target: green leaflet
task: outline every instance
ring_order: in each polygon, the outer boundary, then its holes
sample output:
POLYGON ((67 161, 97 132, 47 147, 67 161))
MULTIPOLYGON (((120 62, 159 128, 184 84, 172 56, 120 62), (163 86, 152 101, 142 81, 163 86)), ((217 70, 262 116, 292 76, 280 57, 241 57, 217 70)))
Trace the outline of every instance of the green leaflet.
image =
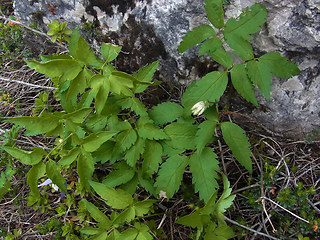
POLYGON ((185 92, 182 97, 182 104, 185 108, 191 112, 191 107, 198 102, 203 101, 209 101, 214 102, 218 101, 224 92, 226 88, 228 81, 228 76, 226 72, 219 71, 215 71, 207 74, 201 80, 194 84, 189 86, 185 92))
POLYGON ((230 148, 232 152, 241 165, 245 167, 251 174, 252 172, 252 164, 250 146, 249 140, 245 134, 244 130, 242 129, 237 125, 233 123, 229 122, 222 122, 221 125, 222 134, 225 141, 230 148))
POLYGON ((171 147, 177 149, 185 149, 183 150, 189 149, 193 149, 195 146, 195 135, 197 130, 197 126, 186 123, 184 123, 174 122, 164 128, 164 132, 170 137, 170 140, 166 140, 165 143, 169 145, 171 147))
POLYGON ((176 223, 194 228, 203 229, 205 225, 207 225, 210 221, 210 216, 208 215, 202 214, 198 212, 200 211, 197 211, 192 214, 181 217, 176 221, 176 223))
POLYGON ((58 163, 59 165, 66 166, 72 164, 77 158, 80 152, 80 148, 78 147, 77 147, 73 148, 74 149, 68 151, 68 153, 61 158, 58 163))
POLYGON ((196 134, 196 148, 198 153, 200 153, 204 148, 207 144, 211 143, 214 139, 214 132, 216 128, 217 122, 217 121, 208 120, 203 122, 198 126, 198 130, 196 134))
POLYGON ((145 174, 139 169, 138 172, 138 177, 139 185, 152 195, 156 196, 157 195, 156 190, 154 186, 154 180, 150 177, 145 174))
POLYGON ((88 181, 90 180, 93 174, 94 170, 94 164, 93 159, 90 153, 89 153, 82 151, 82 153, 78 156, 77 163, 77 169, 80 180, 80 184, 89 192, 90 190, 90 186, 88 181))
POLYGON ((246 69, 244 65, 245 64, 238 64, 233 67, 230 72, 231 73, 231 77, 232 83, 234 87, 241 96, 249 102, 255 105, 256 106, 258 106, 258 104, 253 87, 252 82, 249 80, 246 69))
POLYGON ((107 124, 109 129, 112 131, 122 131, 132 129, 132 127, 128 121, 127 120, 121 121, 119 120, 118 116, 112 115, 114 116, 109 117, 108 122, 107 124))
POLYGON ((69 120, 74 123, 79 124, 81 124, 84 120, 84 118, 88 116, 92 110, 92 108, 82 108, 80 109, 75 111, 71 113, 64 115, 63 114, 63 119, 69 120))
POLYGON ((234 49, 235 53, 239 55, 243 60, 249 60, 253 58, 253 51, 251 46, 248 41, 252 39, 252 36, 250 35, 261 30, 260 25, 264 24, 267 16, 267 12, 264 6, 260 4, 255 4, 248 8, 240 15, 239 20, 233 19, 235 18, 230 18, 227 22, 225 26, 224 36, 226 41, 232 49, 234 49))
POLYGON ((103 66, 103 61, 95 56, 93 51, 89 46, 87 42, 80 36, 79 37, 79 33, 78 29, 75 29, 72 33, 70 42, 68 47, 70 55, 74 58, 78 60, 83 64, 87 64, 91 66, 99 68, 103 66))
POLYGON ((262 62, 254 61, 249 61, 247 64, 247 69, 248 75, 251 81, 258 86, 261 92, 268 101, 270 100, 271 85, 271 81, 272 75, 269 70, 262 62))
POLYGON ((237 195, 230 195, 232 190, 230 187, 230 184, 226 176, 224 174, 222 175, 223 179, 224 190, 222 194, 214 206, 213 213, 217 216, 219 224, 220 225, 225 225, 224 217, 224 213, 228 207, 229 208, 231 206, 233 201, 236 196, 237 195))
POLYGON ((128 166, 126 163, 122 162, 116 166, 118 168, 110 172, 102 183, 107 186, 111 187, 115 187, 126 183, 130 181, 135 175, 135 170, 128 166))
POLYGON ((49 179, 51 179, 53 183, 57 185, 64 193, 67 193, 67 188, 65 184, 66 183, 64 177, 61 175, 60 170, 60 169, 57 163, 50 159, 49 159, 46 164, 46 173, 49 179))
POLYGON ((124 209, 133 203, 133 199, 130 194, 120 189, 114 189, 103 184, 92 181, 89 181, 89 183, 94 190, 106 201, 108 205, 115 209, 124 209))
POLYGON ((141 217, 148 213, 150 210, 150 209, 156 201, 154 200, 145 200, 141 201, 137 201, 136 203, 134 203, 133 207, 135 211, 135 215, 139 217, 141 217))
POLYGON ((125 159, 128 165, 132 167, 136 167, 135 166, 137 162, 140 158, 141 154, 144 152, 145 148, 144 149, 145 144, 145 140, 141 138, 138 138, 135 144, 127 151, 125 155, 125 159))
POLYGON ((108 161, 109 161, 112 163, 113 163, 117 160, 121 159, 123 157, 121 153, 115 147, 115 142, 111 141, 106 141, 108 142, 103 143, 98 150, 92 153, 93 159, 94 157, 94 162, 99 162, 104 163, 108 161))
POLYGON ((231 67, 231 66, 233 63, 233 59, 232 55, 228 52, 226 52, 221 46, 220 48, 213 52, 209 51, 208 53, 212 58, 214 60, 218 63, 226 67, 227 68, 231 67))
POLYGON ((202 25, 200 26, 195 28, 191 31, 187 32, 187 33, 182 39, 179 46, 178 47, 178 52, 181 53, 189 49, 199 43, 203 41, 212 36, 215 36, 215 32, 213 28, 211 26, 207 25, 202 25))
POLYGON ((106 63, 108 63, 112 61, 117 57, 120 52, 122 48, 121 46, 117 46, 110 44, 102 43, 101 48, 101 54, 104 59, 106 63))
POLYGON ((28 165, 35 165, 39 163, 42 160, 43 156, 47 155, 47 152, 44 150, 40 148, 33 148, 32 151, 27 151, 20 149, 16 147, 3 146, 2 148, 13 157, 17 159, 22 163, 28 165))
MULTIPOLYGON (((140 69, 139 70, 138 72, 133 74, 133 78, 134 77, 140 82, 146 83, 150 83, 151 82, 155 72, 157 69, 159 65, 159 61, 156 61, 152 63, 148 65, 147 65, 140 69)), ((134 93, 140 93, 144 91, 148 86, 149 85, 143 84, 139 84, 139 83, 135 86, 134 91, 134 93)))
POLYGON ((182 116, 183 110, 183 108, 179 105, 177 103, 169 102, 165 102, 154 106, 150 111, 149 109, 149 114, 150 118, 154 121, 155 124, 160 125, 167 124, 165 123, 171 122, 182 116))
POLYGON ((45 173, 46 166, 45 165, 43 162, 39 162, 39 163, 33 166, 29 171, 27 175, 27 183, 29 186, 33 196, 39 196, 40 198, 40 194, 38 188, 38 179, 44 175, 45 173))
POLYGON ((92 217, 99 223, 99 225, 105 229, 109 229, 110 225, 111 227, 111 222, 109 218, 102 212, 93 204, 89 202, 85 199, 81 200, 84 204, 92 217))
POLYGON ((217 195, 217 191, 212 195, 204 207, 197 210, 193 213, 180 218, 176 222, 180 224, 198 229, 198 234, 196 239, 200 239, 199 238, 202 232, 205 232, 205 237, 203 238, 207 240, 216 239, 220 239, 222 240, 232 238, 234 234, 231 228, 227 226, 224 220, 224 214, 227 208, 231 206, 234 199, 236 195, 230 195, 232 190, 226 176, 223 173, 222 177, 223 177, 224 190, 220 198, 216 202, 217 195), (216 223, 211 220, 211 215, 215 216, 218 221, 218 228, 216 223))
POLYGON ((91 78, 90 82, 90 86, 92 90, 92 91, 95 95, 95 107, 97 114, 100 114, 106 104, 110 89, 110 82, 109 82, 107 77, 103 75, 95 75, 91 78))
POLYGON ((122 232, 120 236, 119 236, 117 240, 151 240, 153 239, 152 235, 148 232, 149 230, 148 226, 138 223, 136 223, 134 224, 135 228, 130 228, 122 232))
POLYGON ((35 117, 27 116, 12 118, 4 121, 16 124, 20 126, 24 126, 25 127, 27 131, 26 130, 25 136, 31 136, 46 133, 55 129, 59 124, 59 119, 53 115, 51 114, 43 114, 43 115, 39 117, 35 117))
POLYGON ((138 184, 138 177, 136 173, 135 176, 128 182, 120 186, 119 189, 121 189, 130 194, 131 195, 133 195, 136 191, 138 184))
POLYGON ((156 188, 157 186, 157 192, 163 191, 167 193, 166 194, 167 198, 171 198, 174 194, 174 193, 178 191, 180 186, 185 168, 188 164, 188 158, 185 156, 181 156, 177 155, 169 158, 161 165, 155 185, 156 188))
POLYGON ((205 0, 205 7, 204 5, 207 15, 207 17, 212 24, 217 28, 222 28, 224 25, 224 13, 223 8, 222 6, 224 1, 222 0, 205 0))
POLYGON ((131 129, 126 130, 118 134, 116 138, 116 143, 115 148, 123 152, 130 148, 136 141, 137 139, 137 134, 135 130, 131 128, 131 129))
POLYGON ((299 69, 293 62, 289 62, 286 58, 281 56, 280 53, 275 52, 271 52, 265 54, 259 58, 259 62, 263 63, 269 70, 272 74, 273 73, 276 77, 284 79, 292 77, 292 76, 300 74, 300 70, 299 69))
POLYGON ((154 173, 158 171, 159 164, 162 162, 162 157, 161 159, 162 153, 162 146, 156 141, 152 141, 148 140, 146 141, 145 150, 142 157, 143 158, 142 171, 151 177, 154 173))
POLYGON ((65 101, 62 101, 65 99, 61 99, 61 105, 68 111, 72 111, 76 110, 78 100, 78 96, 79 94, 83 94, 86 89, 88 86, 89 79, 93 76, 92 72, 86 68, 84 68, 78 75, 75 79, 72 80, 68 89, 66 92, 65 101))
POLYGON ((200 56, 206 53, 208 53, 212 54, 222 46, 222 42, 219 38, 215 37, 214 37, 207 40, 200 46, 199 53, 198 55, 200 56))
POLYGON ((134 220, 135 216, 135 211, 133 207, 131 206, 130 206, 127 208, 119 214, 115 220, 113 220, 113 224, 116 225, 118 225, 123 224, 127 222, 132 222, 130 221, 134 220))
POLYGON ((110 85, 112 92, 120 95, 121 94, 127 96, 132 96, 133 94, 131 90, 128 88, 132 88, 134 87, 134 83, 138 82, 137 79, 136 79, 130 75, 122 72, 115 71, 111 73, 109 81, 110 81, 110 85))
POLYGON ((32 60, 30 61, 26 61, 27 65, 38 72, 46 75, 46 77, 51 78, 59 77, 60 78, 60 82, 63 82, 69 80, 73 80, 82 70, 83 65, 78 62, 78 61, 70 59, 58 59, 49 61, 43 63, 32 60))
POLYGON ((235 234, 234 233, 232 229, 232 228, 227 225, 223 225, 217 226, 215 222, 214 224, 213 222, 207 227, 205 237, 204 235, 204 240, 210 240, 214 239, 221 240, 227 240, 233 238, 235 234))
POLYGON ((216 171, 219 171, 219 164, 217 160, 217 154, 213 153, 211 148, 204 148, 201 153, 194 153, 190 158, 190 169, 192 173, 193 179, 193 183, 195 184, 195 188, 196 192, 199 192, 200 199, 202 199, 206 202, 209 200, 212 194, 216 192, 218 188, 218 184, 216 180, 218 177, 216 171))
POLYGON ((160 140, 167 139, 169 138, 163 130, 157 127, 156 127, 151 123, 147 123, 139 127, 138 130, 138 134, 141 138, 145 139, 154 140, 160 140))
POLYGON ((107 124, 108 119, 106 116, 95 114, 90 114, 86 120, 86 122, 85 126, 88 131, 86 132, 96 132, 103 131, 105 128, 107 124))
POLYGON ((117 132, 111 131, 100 131, 102 132, 93 133, 84 138, 83 143, 82 145, 85 151, 89 152, 93 152, 97 150, 102 144, 110 139, 115 135, 117 134, 117 132))
POLYGON ((138 98, 134 97, 127 97, 120 99, 118 103, 121 107, 123 109, 130 109, 136 113, 138 115, 143 116, 141 117, 145 117, 148 115, 147 112, 145 105, 142 103, 141 102, 138 98))

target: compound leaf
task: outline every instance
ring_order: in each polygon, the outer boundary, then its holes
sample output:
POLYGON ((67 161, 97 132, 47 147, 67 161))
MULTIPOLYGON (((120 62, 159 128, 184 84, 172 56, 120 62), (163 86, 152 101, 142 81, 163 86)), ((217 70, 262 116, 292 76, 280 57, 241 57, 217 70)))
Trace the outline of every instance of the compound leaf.
POLYGON ((124 209, 133 203, 133 199, 131 195, 125 191, 121 189, 114 189, 101 183, 96 182, 92 181, 89 181, 89 182, 91 186, 97 193, 99 195, 106 201, 108 205, 115 209, 124 209))
POLYGON ((246 69, 244 65, 245 64, 238 64, 233 67, 230 72, 231 74, 231 80, 234 87, 241 96, 249 102, 255 105, 256 106, 258 106, 258 104, 253 87, 252 82, 249 80, 246 69))
POLYGON ((195 184, 195 188, 196 192, 199 192, 200 199, 202 199, 206 202, 209 200, 213 193, 217 191, 218 187, 218 184, 216 180, 218 177, 216 171, 220 170, 217 159, 217 154, 213 153, 211 148, 204 148, 202 152, 193 154, 190 158, 190 169, 192 173, 193 179, 193 183, 195 184))
POLYGON ((252 172, 252 164, 250 146, 249 140, 247 136, 245 134, 244 130, 242 129, 237 125, 233 123, 229 122, 222 122, 221 125, 222 134, 225 141, 230 148, 232 152, 241 165, 245 167, 251 174, 252 172))
POLYGON ((150 111, 149 109, 149 114, 150 118, 154 121, 154 123, 158 125, 162 125, 175 120, 181 116, 183 112, 183 108, 178 104, 173 102, 165 102, 160 104, 159 104, 151 109, 150 111))
POLYGON ((213 28, 211 26, 207 25, 202 25, 200 26, 195 28, 188 32, 187 33, 182 39, 179 46, 178 47, 178 52, 181 53, 189 49, 199 43, 203 41, 212 36, 215 36, 215 32, 213 28))
POLYGON ((223 0, 205 0, 205 7, 204 5, 207 15, 207 17, 212 24, 217 28, 222 28, 224 25, 224 21, 223 0))
POLYGON ((263 63, 269 70, 272 74, 273 73, 276 77, 284 79, 300 74, 300 71, 296 64, 293 62, 288 61, 287 58, 281 56, 280 53, 275 52, 271 52, 265 54, 259 58, 259 62, 263 63))
POLYGON ((191 112, 191 109, 193 105, 201 101, 209 101, 214 102, 218 101, 223 94, 226 88, 228 81, 228 76, 226 72, 220 71, 215 71, 207 74, 199 81, 194 84, 190 85, 185 92, 182 97, 182 102, 183 106, 191 112))
POLYGON ((177 190, 178 191, 180 186, 185 168, 188 164, 188 158, 185 156, 181 156, 177 155, 169 158, 161 165, 155 185, 157 188, 157 192, 163 191, 167 193, 166 194, 167 198, 171 198, 174 194, 177 190))

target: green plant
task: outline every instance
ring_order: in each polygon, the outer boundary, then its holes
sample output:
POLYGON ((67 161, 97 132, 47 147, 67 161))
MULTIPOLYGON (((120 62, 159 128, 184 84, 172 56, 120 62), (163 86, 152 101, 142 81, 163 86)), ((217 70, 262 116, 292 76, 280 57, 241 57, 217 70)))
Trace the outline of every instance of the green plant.
POLYGON ((69 42, 70 38, 69 39, 70 34, 71 36, 72 30, 67 28, 67 22, 64 22, 60 23, 56 20, 53 20, 51 24, 47 25, 51 28, 50 29, 47 33, 50 37, 51 35, 51 40, 52 42, 56 42, 58 40, 61 45, 64 41, 69 42))
MULTIPOLYGON (((0 22, 0 57, 0 63, 4 62, 5 59, 9 59, 13 60, 18 63, 22 62, 22 57, 27 57, 31 56, 29 51, 26 47, 23 41, 22 26, 19 25, 12 22, 5 24, 2 22, 0 22)), ((17 21, 20 19, 16 19, 13 17, 10 18, 17 21)))
MULTIPOLYGON (((56 138, 55 144, 47 151, 38 147, 27 150, 13 146, 3 146, 4 150, 22 163, 31 166, 27 181, 30 188, 29 205, 40 208, 47 199, 45 193, 39 191, 38 181, 45 176, 58 186, 62 194, 74 194, 83 198, 81 202, 97 223, 96 227, 87 227, 79 231, 85 235, 93 235, 95 239, 152 239, 151 228, 144 224, 144 218, 150 217, 155 208, 155 200, 148 199, 140 200, 141 196, 134 195, 138 189, 143 189, 146 194, 169 199, 179 190, 184 175, 190 176, 200 199, 206 204, 191 214, 180 218, 177 223, 197 229, 194 238, 198 239, 203 236, 207 239, 218 238, 227 239, 233 236, 233 232, 224 221, 224 213, 231 204, 235 196, 230 196, 231 191, 227 178, 222 174, 224 190, 218 200, 219 163, 218 157, 209 146, 216 141, 215 131, 219 132, 240 164, 252 173, 252 166, 249 140, 242 129, 233 122, 219 122, 218 103, 227 86, 229 74, 237 91, 246 99, 256 105, 258 104, 253 91, 253 84, 257 84, 263 94, 269 99, 271 87, 271 72, 279 77, 288 77, 298 73, 297 67, 276 53, 270 53, 255 59, 249 42, 250 34, 259 30, 258 26, 265 23, 266 10, 260 5, 254 5, 243 13, 238 20, 231 19, 224 25, 222 1, 205 1, 208 18, 217 29, 225 29, 224 34, 225 40, 243 60, 242 64, 234 65, 232 55, 223 49, 221 40, 210 25, 204 25, 196 28, 185 36, 179 47, 180 53, 205 40, 200 49, 201 54, 208 53, 216 61, 226 67, 226 71, 215 71, 208 74, 199 81, 191 83, 183 95, 181 101, 181 105, 173 102, 165 102, 148 109, 137 96, 151 85, 156 85, 160 83, 152 80, 159 63, 158 61, 147 65, 131 75, 116 70, 111 63, 121 51, 121 47, 103 43, 100 50, 103 59, 96 57, 85 40, 79 34, 77 29, 72 32, 69 44, 69 54, 56 54, 49 56, 40 56, 40 61, 32 60, 27 62, 29 67, 51 79, 56 87, 55 96, 62 106, 63 111, 48 112, 46 95, 39 96, 35 112, 39 115, 12 118, 5 121, 24 127, 26 136, 43 135, 56 138), (106 214, 90 201, 89 196, 96 192, 108 206, 106 214), (98 165, 101 169, 112 168, 112 171, 95 171, 98 165), (80 182, 72 184, 75 173, 80 182), (184 173, 187 166, 191 173, 184 173)), ((70 32, 66 31, 66 24, 60 24, 56 22, 51 25, 53 40, 62 39, 70 32)), ((75 227, 72 222, 64 226, 62 234, 73 238, 75 227)), ((67 208, 60 206, 58 214, 66 212, 67 208)), ((89 218, 81 211, 81 217, 89 218)))

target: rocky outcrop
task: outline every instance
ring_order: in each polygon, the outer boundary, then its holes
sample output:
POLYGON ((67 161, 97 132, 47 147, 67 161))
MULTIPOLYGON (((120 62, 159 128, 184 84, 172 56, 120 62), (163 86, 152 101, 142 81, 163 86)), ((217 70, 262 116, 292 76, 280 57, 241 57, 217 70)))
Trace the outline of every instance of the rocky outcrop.
MULTIPOLYGON (((15 0, 15 14, 24 22, 37 22, 43 29, 54 19, 67 21, 72 28, 84 22, 95 22, 101 32, 99 41, 111 42, 123 46, 123 50, 119 59, 116 64, 122 70, 131 72, 148 63, 160 59, 161 65, 158 78, 164 81, 186 83, 200 78, 217 67, 215 63, 205 57, 198 58, 193 48, 182 55, 177 53, 177 47, 183 35, 192 28, 206 22, 202 0, 129 0, 125 1, 111 0, 46 0, 15 0)), ((276 79, 273 83, 273 89, 270 103, 260 97, 261 108, 250 110, 248 106, 246 110, 273 131, 294 137, 301 138, 313 130, 320 129, 320 77, 319 73, 320 9, 320 0, 230 0, 230 5, 225 5, 227 17, 235 17, 239 15, 242 9, 258 1, 266 6, 269 14, 267 23, 259 34, 257 34, 253 43, 257 56, 267 51, 278 51, 298 64, 301 70, 300 75, 287 80, 276 79)))

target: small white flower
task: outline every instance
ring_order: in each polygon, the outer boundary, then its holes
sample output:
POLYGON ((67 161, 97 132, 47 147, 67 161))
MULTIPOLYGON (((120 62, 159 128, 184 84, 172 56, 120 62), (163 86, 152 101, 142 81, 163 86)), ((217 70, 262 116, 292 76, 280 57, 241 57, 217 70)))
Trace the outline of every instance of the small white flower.
POLYGON ((51 179, 48 179, 46 180, 42 183, 37 186, 40 187, 41 187, 51 184, 51 187, 56 191, 60 190, 59 189, 59 187, 55 184, 53 184, 51 179))
POLYGON ((159 194, 159 198, 163 199, 161 198, 167 198, 166 193, 167 192, 165 192, 161 190, 160 190, 159 194))
POLYGON ((191 108, 191 110, 193 115, 197 115, 199 116, 205 111, 206 107, 206 102, 202 101, 201 101, 197 103, 191 108))

